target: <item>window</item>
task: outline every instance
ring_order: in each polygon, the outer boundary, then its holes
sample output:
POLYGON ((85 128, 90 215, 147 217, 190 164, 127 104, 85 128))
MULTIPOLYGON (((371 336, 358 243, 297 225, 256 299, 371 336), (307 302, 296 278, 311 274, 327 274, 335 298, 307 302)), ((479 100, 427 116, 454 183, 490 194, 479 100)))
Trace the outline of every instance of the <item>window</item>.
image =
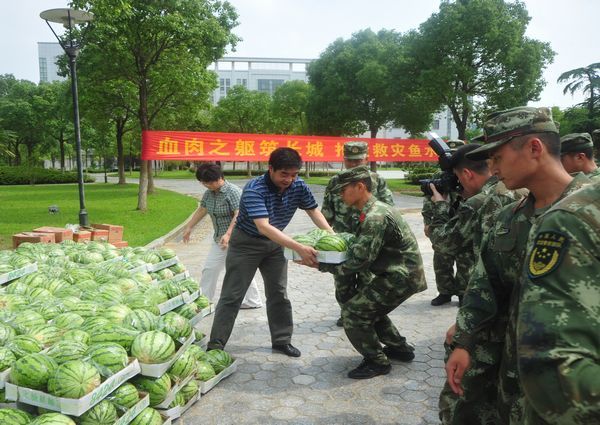
POLYGON ((238 79, 240 78, 236 79, 236 85, 240 85, 244 87, 247 87, 247 79, 238 79))
POLYGON ((39 59, 39 63, 40 81, 43 82, 47 82, 48 80, 47 63, 46 58, 40 57, 39 59))
POLYGON ((432 129, 435 130, 439 130, 440 126, 440 120, 438 119, 434 120, 433 119, 432 125, 432 129))
POLYGON ((226 96, 230 88, 230 81, 232 81, 228 78, 220 78, 219 82, 220 96, 222 97, 226 96))
POLYGON ((258 83, 257 91, 261 92, 265 92, 271 95, 273 95, 273 94, 278 87, 282 85, 285 81, 281 79, 258 79, 257 83, 258 83))

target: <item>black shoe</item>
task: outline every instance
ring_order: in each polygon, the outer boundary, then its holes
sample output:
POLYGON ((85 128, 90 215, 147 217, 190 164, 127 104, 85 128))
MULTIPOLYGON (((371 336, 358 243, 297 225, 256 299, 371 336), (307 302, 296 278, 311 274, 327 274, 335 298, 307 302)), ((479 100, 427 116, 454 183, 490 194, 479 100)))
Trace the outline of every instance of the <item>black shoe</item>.
POLYGON ((458 301, 459 299, 458 306, 461 307, 463 303, 463 296, 461 295, 459 296, 458 297, 458 301))
POLYGON ((339 327, 343 327, 343 320, 341 316, 336 322, 336 325, 339 327))
POLYGON ((439 294, 438 296, 431 301, 431 305, 434 306, 440 306, 444 304, 449 303, 451 300, 452 295, 439 294))
POLYGON ((404 362, 409 362, 413 360, 415 356, 413 351, 408 351, 397 349, 387 346, 383 348, 384 355, 391 359, 398 360, 404 362))
POLYGON ((272 345, 272 349, 279 352, 291 357, 299 357, 301 356, 301 352, 291 344, 275 344, 277 345, 272 345))
POLYGON ((377 376, 382 375, 388 374, 391 370, 391 365, 380 365, 369 361, 365 359, 361 362, 359 366, 348 373, 348 377, 352 379, 369 379, 377 376))

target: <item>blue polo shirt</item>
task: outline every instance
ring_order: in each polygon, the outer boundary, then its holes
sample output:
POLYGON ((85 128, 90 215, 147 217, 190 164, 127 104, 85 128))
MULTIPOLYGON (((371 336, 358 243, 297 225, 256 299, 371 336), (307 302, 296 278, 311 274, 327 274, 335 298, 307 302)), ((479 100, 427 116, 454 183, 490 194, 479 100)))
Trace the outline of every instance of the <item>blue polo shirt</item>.
POLYGON ((247 183, 243 190, 240 203, 236 226, 251 236, 264 237, 259 232, 253 220, 260 218, 268 218, 270 224, 280 230, 284 229, 289 223, 298 208, 305 210, 316 209, 318 205, 308 186, 302 179, 297 178, 282 194, 271 180, 268 172, 261 176, 256 178, 247 183))

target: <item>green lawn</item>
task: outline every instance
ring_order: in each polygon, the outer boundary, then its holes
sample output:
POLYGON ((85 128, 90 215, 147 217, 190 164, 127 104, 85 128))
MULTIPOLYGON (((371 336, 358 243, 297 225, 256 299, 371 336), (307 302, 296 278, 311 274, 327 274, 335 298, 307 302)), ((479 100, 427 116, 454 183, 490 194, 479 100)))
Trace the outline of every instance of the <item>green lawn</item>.
MULTIPOLYGON (((90 222, 117 224, 124 226, 124 239, 134 246, 143 245, 167 233, 185 220, 197 206, 197 200, 191 197, 160 189, 155 194, 148 197, 148 211, 144 213, 136 210, 138 186, 132 184, 123 186, 103 184, 89 184, 85 186, 86 204, 90 222)), ((79 202, 77 185, 63 185, 15 186, 0 186, 0 249, 12 248, 12 234, 47 225, 61 227, 68 223, 78 223, 79 202), (57 205, 61 211, 55 215, 48 214, 49 205, 57 205)))
MULTIPOLYGON (((386 179, 388 186, 392 191, 401 193, 406 195, 417 196, 424 196, 420 190, 419 186, 409 184, 403 179, 386 179)), ((307 179, 305 177, 304 179, 307 183, 311 184, 322 185, 327 185, 330 179, 329 177, 312 177, 307 179)))
MULTIPOLYGON (((154 176, 155 178, 166 179, 196 179, 195 174, 190 172, 186 170, 176 170, 172 171, 166 171, 160 172, 154 176)), ((126 178, 132 178, 139 179, 139 172, 135 171, 130 173, 128 172, 125 173, 126 178)), ((242 179, 248 178, 245 176, 227 176, 226 178, 231 180, 242 179)), ((103 180, 103 174, 95 174, 97 181, 103 180)), ((118 173, 109 173, 108 176, 114 177, 118 177, 118 173)), ((259 175, 255 170, 253 176, 259 175)))

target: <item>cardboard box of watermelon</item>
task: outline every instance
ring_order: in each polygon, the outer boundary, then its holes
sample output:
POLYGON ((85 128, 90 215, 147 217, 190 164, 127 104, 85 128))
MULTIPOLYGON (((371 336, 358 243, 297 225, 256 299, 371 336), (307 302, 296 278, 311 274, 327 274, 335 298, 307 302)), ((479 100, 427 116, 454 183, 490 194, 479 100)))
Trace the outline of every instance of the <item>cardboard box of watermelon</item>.
MULTIPOLYGON (((317 250, 317 259, 319 262, 337 264, 344 262, 346 258, 348 246, 354 236, 348 233, 331 234, 324 230, 320 229, 315 229, 307 233, 293 236, 293 239, 302 244, 311 246, 317 250)), ((288 248, 284 248, 284 254, 285 258, 291 260, 301 260, 300 254, 288 248)))

